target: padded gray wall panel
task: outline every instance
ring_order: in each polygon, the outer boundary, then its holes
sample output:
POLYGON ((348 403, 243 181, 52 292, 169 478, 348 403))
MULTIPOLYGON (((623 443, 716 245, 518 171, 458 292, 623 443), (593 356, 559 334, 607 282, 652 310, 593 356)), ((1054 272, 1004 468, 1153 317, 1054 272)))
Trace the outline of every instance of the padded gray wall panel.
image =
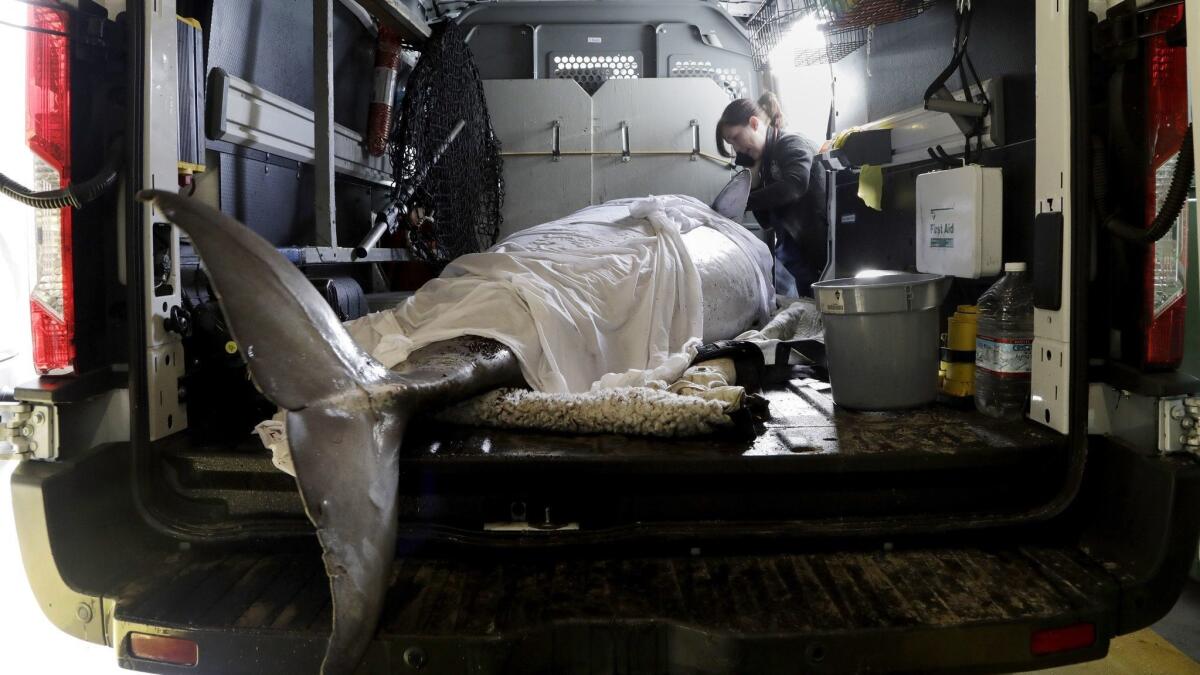
POLYGON ((688 194, 709 204, 730 178, 730 172, 724 165, 702 157, 694 161, 686 154, 656 156, 633 154, 628 162, 623 162, 620 153, 622 145, 620 126, 622 120, 628 124, 631 153, 651 151, 673 151, 690 154, 693 136, 690 120, 698 120, 701 153, 716 155, 714 136, 715 124, 729 99, 726 91, 708 78, 660 78, 641 80, 611 80, 603 85, 593 97, 594 139, 595 150, 616 153, 597 156, 594 162, 593 199, 596 203, 624 197, 639 197, 651 194, 688 194))
POLYGON ((701 152, 716 156, 713 128, 729 98, 726 91, 709 78, 653 78, 633 80, 609 80, 590 98, 573 79, 489 80, 483 82, 489 109, 504 155, 505 199, 501 237, 536 224, 554 220, 587 205, 623 197, 638 197, 653 194, 689 194, 709 204, 731 176, 726 166, 702 157, 692 162, 692 119, 698 121, 701 152), (629 124, 631 152, 668 151, 679 153, 671 155, 631 155, 630 162, 621 162, 620 121, 629 124), (560 124, 560 150, 564 153, 556 163, 551 157, 554 121, 560 124), (612 154, 571 155, 594 150, 612 154))
POLYGON ((505 157, 505 190, 504 218, 497 241, 511 234, 535 225, 555 220, 591 204, 592 159, 584 157, 568 157, 553 163, 547 157, 505 157))
POLYGON ((521 229, 558 218, 591 203, 592 189, 592 158, 588 155, 565 154, 556 162, 549 155, 553 145, 553 123, 559 122, 560 149, 563 153, 591 152, 592 100, 574 80, 549 79, 545 80, 484 80, 484 89, 493 125, 504 153, 548 153, 531 156, 505 154, 504 161, 505 197, 501 238, 521 229))

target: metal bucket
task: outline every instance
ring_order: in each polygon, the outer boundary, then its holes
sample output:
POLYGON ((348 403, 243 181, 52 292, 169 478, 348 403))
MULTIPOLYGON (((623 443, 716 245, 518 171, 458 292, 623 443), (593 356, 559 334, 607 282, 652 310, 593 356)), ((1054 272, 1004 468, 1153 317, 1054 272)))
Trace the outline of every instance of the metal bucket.
POLYGON ((941 275, 896 273, 870 278, 837 279, 813 284, 817 302, 823 316, 827 359, 834 402, 839 406, 861 410, 891 410, 918 407, 933 402, 937 394, 939 362, 939 308, 950 286, 949 278, 941 275))

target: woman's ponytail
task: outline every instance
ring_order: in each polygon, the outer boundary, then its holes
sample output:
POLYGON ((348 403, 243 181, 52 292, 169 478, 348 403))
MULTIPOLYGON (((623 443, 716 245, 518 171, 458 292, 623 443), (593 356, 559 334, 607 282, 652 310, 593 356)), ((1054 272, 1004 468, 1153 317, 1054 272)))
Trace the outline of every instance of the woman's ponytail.
POLYGON ((767 91, 760 96, 757 102, 758 106, 763 110, 771 126, 779 130, 783 129, 785 122, 780 102, 778 98, 773 92, 767 91))

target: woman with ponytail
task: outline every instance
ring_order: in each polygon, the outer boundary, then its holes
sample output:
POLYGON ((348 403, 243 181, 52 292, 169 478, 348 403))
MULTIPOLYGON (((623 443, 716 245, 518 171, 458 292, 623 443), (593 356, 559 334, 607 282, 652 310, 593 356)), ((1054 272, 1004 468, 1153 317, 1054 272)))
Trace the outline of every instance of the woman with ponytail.
MULTIPOLYGON (((725 109, 716 127, 717 150, 725 157, 735 157, 737 165, 752 167, 754 184, 747 206, 761 225, 775 236, 775 257, 795 280, 795 294, 812 296, 811 284, 818 281, 828 261, 828 228, 825 172, 813 164, 818 146, 800 133, 784 131, 784 117, 776 95, 767 91, 756 103, 748 99, 735 99, 725 109), (727 142, 735 154, 728 152, 727 142)), ((777 274, 777 292, 791 294, 790 284, 780 281, 777 274)))

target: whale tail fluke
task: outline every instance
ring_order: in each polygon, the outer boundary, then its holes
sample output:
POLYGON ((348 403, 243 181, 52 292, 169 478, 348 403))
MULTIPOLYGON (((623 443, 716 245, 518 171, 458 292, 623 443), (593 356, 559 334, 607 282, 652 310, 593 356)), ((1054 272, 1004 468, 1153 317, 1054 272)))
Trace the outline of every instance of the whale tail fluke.
POLYGON ((300 495, 323 548, 325 568, 330 580, 334 618, 322 670, 327 675, 353 672, 372 637, 382 607, 395 548, 397 526, 396 497, 398 482, 397 460, 406 421, 417 401, 402 378, 389 372, 356 345, 323 298, 301 272, 261 237, 234 219, 197 200, 162 191, 143 191, 138 198, 153 202, 164 216, 186 232, 202 259, 233 336, 248 365, 253 381, 266 397, 287 411, 288 437, 300 495))

